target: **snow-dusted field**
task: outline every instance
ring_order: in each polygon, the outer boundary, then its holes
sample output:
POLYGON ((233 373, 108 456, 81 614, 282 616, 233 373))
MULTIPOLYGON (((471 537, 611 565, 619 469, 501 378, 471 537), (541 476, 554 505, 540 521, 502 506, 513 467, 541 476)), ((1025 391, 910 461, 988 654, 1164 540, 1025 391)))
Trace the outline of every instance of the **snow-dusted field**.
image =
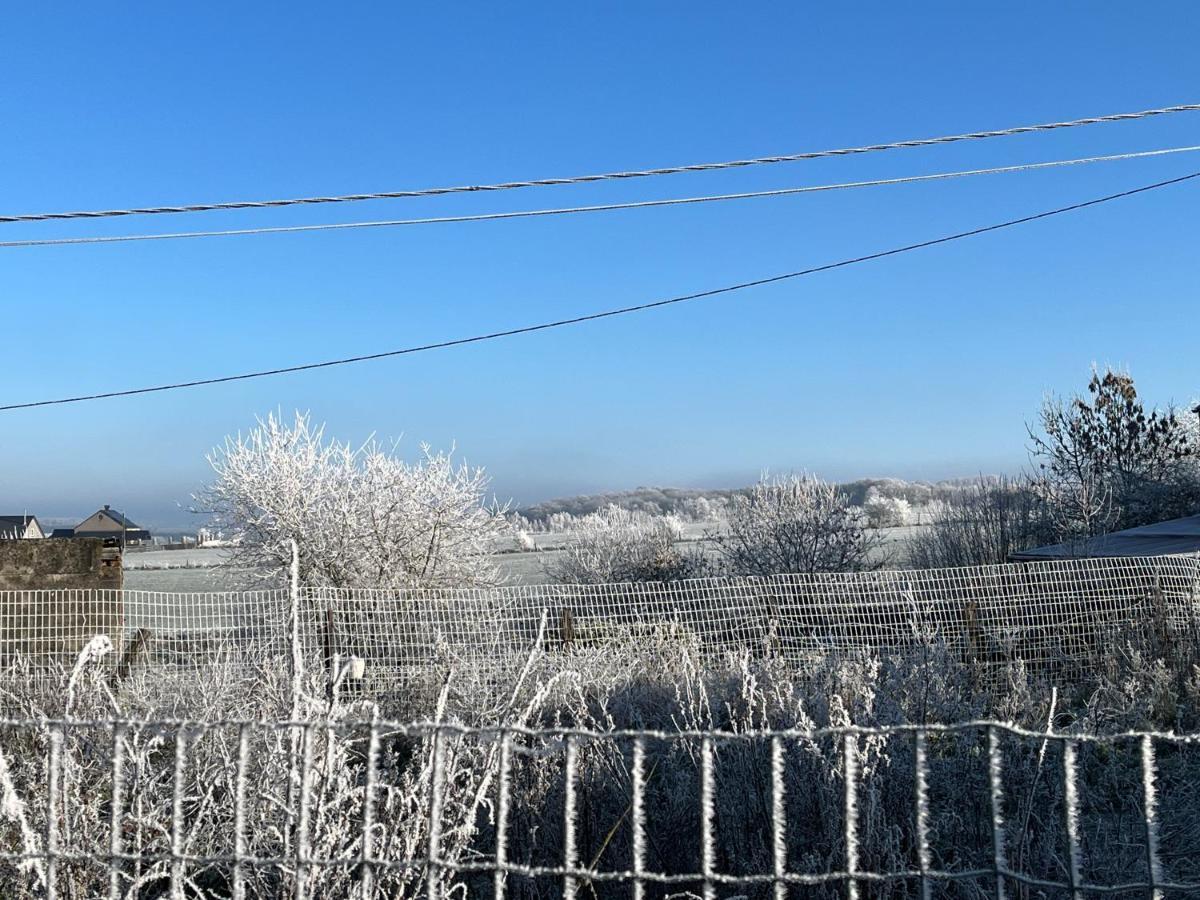
POLYGON ((151 569, 227 565, 230 551, 226 548, 209 548, 205 547, 180 550, 161 550, 129 551, 124 555, 124 567, 127 572, 136 569, 151 569))
MULTIPOLYGON (((193 592, 253 589, 264 585, 254 572, 228 565, 228 550, 221 548, 199 548, 186 550, 154 550, 127 554, 125 560, 125 586, 130 589, 175 592, 193 592)), ((530 534, 538 551, 497 552, 493 558, 512 584, 534 584, 548 582, 544 567, 554 559, 556 552, 571 541, 569 533, 530 534)), ((884 542, 879 552, 888 567, 904 566, 904 545, 925 525, 882 529, 884 542)), ((690 523, 684 526, 685 539, 690 546, 708 550, 709 544, 702 539, 712 526, 690 523)))

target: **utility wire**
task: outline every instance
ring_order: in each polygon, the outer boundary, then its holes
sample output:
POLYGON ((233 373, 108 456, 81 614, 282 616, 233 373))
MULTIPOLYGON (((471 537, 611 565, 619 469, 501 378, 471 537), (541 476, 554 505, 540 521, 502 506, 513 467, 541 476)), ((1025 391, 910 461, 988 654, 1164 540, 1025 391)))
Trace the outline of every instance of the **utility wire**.
POLYGON ((655 301, 527 326, 389 351, 234 375, 48 400, 18 403, 0 406, 0 412, 162 392, 325 368, 477 343, 598 320, 730 293, 901 254, 1011 227, 1094 206, 1199 178, 1199 171, 1194 173, 1027 216, 919 242, 801 270, 655 301))
POLYGON ((0 241, 0 249, 10 248, 115 243, 355 229, 488 221, 660 207, 782 196, 848 189, 916 183, 985 175, 1016 173, 1101 162, 1129 160, 1200 151, 1200 145, 962 171, 727 194, 572 207, 406 219, 186 232, 0 241))
POLYGON ((486 185, 469 185, 412 190, 256 201, 242 201, 87 211, 44 213, 0 216, 0 223, 182 213, 224 210, 351 202, 370 200, 407 198, 462 193, 510 190, 531 187, 575 184, 737 168, 951 143, 1062 129, 1111 122, 1134 120, 1163 115, 1200 110, 1200 103, 1196 103, 1049 123, 837 149, 831 149, 749 159, 567 177, 508 182, 486 185))

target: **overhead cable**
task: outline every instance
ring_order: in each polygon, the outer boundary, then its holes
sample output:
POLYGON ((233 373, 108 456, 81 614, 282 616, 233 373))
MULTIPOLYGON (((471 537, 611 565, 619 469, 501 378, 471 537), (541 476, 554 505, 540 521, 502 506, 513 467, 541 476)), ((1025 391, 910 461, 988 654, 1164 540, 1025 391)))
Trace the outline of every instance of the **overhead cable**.
POLYGON ((1062 207, 961 232, 796 271, 640 304, 504 330, 388 351, 245 373, 138 388, 79 395, 56 399, 15 403, 0 406, 1 411, 70 404, 112 398, 163 392, 313 370, 472 344, 579 324, 730 293, 901 254, 1004 229, 1186 182, 1200 177, 1200 171, 1190 174, 1062 207))
POLYGON ((503 220, 685 205, 737 200, 774 197, 849 189, 918 183, 985 175, 1017 173, 1102 162, 1131 160, 1200 151, 1200 145, 1190 146, 970 170, 738 193, 559 208, 420 218, 203 231, 0 241, 0 249, 9 248, 118 243, 358 229, 503 220))
POLYGON ((0 223, 101 218, 135 215, 149 215, 355 202, 370 200, 409 198, 461 193, 500 191, 532 187, 578 184, 738 168, 962 142, 1145 118, 1200 110, 1200 104, 1183 104, 1173 106, 1064 121, 927 138, 880 143, 848 148, 830 149, 711 163, 705 163, 567 177, 547 178, 482 185, 473 185, 286 199, 222 202, 85 211, 0 215, 0 223))

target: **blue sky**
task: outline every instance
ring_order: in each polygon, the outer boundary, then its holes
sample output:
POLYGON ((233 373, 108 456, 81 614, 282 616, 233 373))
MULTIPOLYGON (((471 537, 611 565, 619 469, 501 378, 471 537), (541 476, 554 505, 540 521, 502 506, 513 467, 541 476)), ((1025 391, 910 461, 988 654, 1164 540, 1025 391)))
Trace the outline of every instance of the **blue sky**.
MULTIPOLYGON (((574 174, 785 153, 1096 115, 1200 100, 1199 7, 1189 4, 967 4, 756 7, 728 4, 434 7, 211 3, 181 11, 155 4, 12 6, 4 17, 0 212, 12 213, 372 191, 574 174)), ((1196 364, 1197 184, 1191 183, 1019 229, 690 305, 495 343, 253 382, 0 415, 0 510, 74 516, 109 501, 150 523, 173 524, 206 476, 205 451, 270 409, 308 409, 341 438, 402 437, 402 448, 450 444, 492 473, 497 494, 520 501, 638 485, 722 486, 749 482, 762 470, 807 469, 832 478, 884 475, 933 478, 1017 470, 1025 463, 1024 430, 1044 391, 1082 388, 1092 361, 1128 366, 1148 399, 1185 401, 1200 391, 1196 364)), ((120 245, 0 250, 0 349, 5 365, 0 404, 203 377, 402 347, 695 291, 884 249, 1200 170, 1199 154, 1037 173, 724 204, 524 221, 120 245)), ((339 206, 84 222, 0 225, 0 239, 298 224, 588 204, 857 180, 1200 143, 1200 112, 1150 120, 926 149, 622 183, 339 206)))

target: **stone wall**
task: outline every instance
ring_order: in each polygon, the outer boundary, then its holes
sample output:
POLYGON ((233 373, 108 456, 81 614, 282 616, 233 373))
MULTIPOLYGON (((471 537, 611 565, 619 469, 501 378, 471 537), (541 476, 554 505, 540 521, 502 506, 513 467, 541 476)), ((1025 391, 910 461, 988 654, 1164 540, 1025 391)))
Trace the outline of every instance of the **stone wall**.
POLYGON ((0 659, 11 659, 16 652, 37 657, 53 656, 69 665, 82 647, 96 634, 107 634, 119 653, 123 626, 123 611, 120 591, 123 581, 120 547, 104 547, 105 541, 95 538, 0 541, 0 659))

